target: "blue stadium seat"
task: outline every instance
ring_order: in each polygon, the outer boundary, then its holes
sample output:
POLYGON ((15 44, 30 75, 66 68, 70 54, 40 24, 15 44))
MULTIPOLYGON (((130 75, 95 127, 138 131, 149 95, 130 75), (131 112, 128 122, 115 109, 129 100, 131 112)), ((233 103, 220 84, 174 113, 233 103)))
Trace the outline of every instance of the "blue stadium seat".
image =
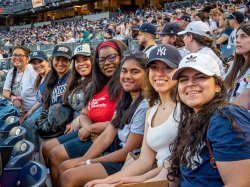
POLYGON ((4 169, 3 174, 0 179, 0 186, 3 187, 40 187, 44 186, 46 180, 47 174, 47 169, 43 165, 39 163, 34 161, 31 161, 25 165, 21 168, 8 168, 4 169))
POLYGON ((10 132, 6 131, 2 131, 2 133, 0 130, 0 146, 10 146, 14 145, 13 146, 19 141, 24 139, 26 133, 26 129, 25 128, 21 126, 17 126, 17 127, 12 128, 10 132))
POLYGON ((9 131, 14 127, 18 126, 19 124, 19 117, 15 116, 9 116, 5 121, 5 123, 1 126, 0 127, 0 131, 9 131))
POLYGON ((0 145, 0 173, 7 163, 8 162, 11 155, 13 149, 16 143, 23 139, 24 139, 25 133, 26 133, 26 129, 20 126, 12 129, 9 133, 9 134, 8 138, 3 141, 0 145))
POLYGON ((15 145, 11 154, 8 162, 5 167, 6 168, 16 168, 21 167, 30 161, 32 154, 34 150, 34 145, 33 143, 26 140, 22 140, 15 144, 15 145))

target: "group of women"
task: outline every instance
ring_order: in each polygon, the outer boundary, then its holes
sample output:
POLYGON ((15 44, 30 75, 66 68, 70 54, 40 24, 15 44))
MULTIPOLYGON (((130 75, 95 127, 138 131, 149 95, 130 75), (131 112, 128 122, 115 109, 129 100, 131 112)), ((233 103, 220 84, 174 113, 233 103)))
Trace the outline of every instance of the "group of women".
POLYGON ((42 151, 45 163, 49 168, 53 186, 114 186, 125 183, 134 183, 168 179, 170 186, 238 186, 242 187, 250 185, 250 144, 249 140, 250 132, 250 114, 245 108, 249 107, 247 97, 250 84, 244 79, 249 73, 250 61, 249 56, 250 48, 246 41, 250 40, 250 25, 243 25, 237 30, 236 39, 237 44, 236 53, 236 59, 223 82, 224 70, 219 58, 201 52, 206 46, 204 37, 198 36, 191 32, 183 32, 185 44, 189 47, 191 53, 183 57, 175 46, 164 44, 159 45, 150 52, 149 58, 142 52, 128 50, 125 44, 117 40, 110 40, 100 43, 94 53, 87 44, 77 47, 72 58, 70 47, 60 45, 55 48, 52 54, 52 60, 48 62, 46 55, 40 52, 33 52, 29 60, 29 50, 21 46, 17 47, 13 50, 12 60, 14 67, 8 74, 2 95, 25 113, 22 124, 29 130, 27 138, 36 143, 39 149, 34 130, 34 122, 40 114, 39 110, 49 109, 54 104, 62 104, 70 106, 75 112, 74 120, 66 126, 64 135, 51 139, 42 146, 42 151), (129 165, 123 168, 128 152, 140 154, 138 159, 129 165), (234 104, 228 102, 229 92, 235 94, 230 97, 234 104), (34 90, 37 90, 36 100, 34 94, 34 90))

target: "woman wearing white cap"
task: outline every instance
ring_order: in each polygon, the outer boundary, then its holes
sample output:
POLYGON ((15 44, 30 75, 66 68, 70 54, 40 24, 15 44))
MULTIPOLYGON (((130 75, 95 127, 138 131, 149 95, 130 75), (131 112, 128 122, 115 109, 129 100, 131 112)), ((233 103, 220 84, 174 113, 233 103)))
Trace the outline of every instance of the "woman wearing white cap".
POLYGON ((242 108, 237 106, 228 104, 226 100, 226 89, 220 76, 220 70, 216 61, 212 57, 202 54, 194 53, 185 57, 181 62, 178 69, 173 75, 172 80, 178 80, 178 97, 181 103, 181 110, 178 134, 171 146, 170 167, 168 175, 169 181, 180 181, 180 185, 174 185, 183 187, 200 186, 211 186, 215 187, 228 186, 232 186, 243 187, 250 186, 250 144, 249 140, 250 132, 250 114, 242 108))
POLYGON ((215 59, 219 65, 221 74, 223 78, 225 75, 225 69, 219 50, 214 47, 212 38, 209 37, 209 29, 208 25, 201 21, 194 21, 189 24, 185 30, 178 33, 178 35, 183 35, 183 40, 185 44, 185 48, 192 53, 197 53, 209 55, 215 59))

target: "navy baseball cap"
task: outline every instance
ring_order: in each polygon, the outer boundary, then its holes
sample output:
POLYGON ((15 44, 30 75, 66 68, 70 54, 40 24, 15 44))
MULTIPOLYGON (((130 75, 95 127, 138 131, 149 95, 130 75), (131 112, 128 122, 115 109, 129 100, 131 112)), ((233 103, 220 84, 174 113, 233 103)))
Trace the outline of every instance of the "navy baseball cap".
POLYGON ((179 64, 182 59, 182 57, 180 53, 177 48, 171 45, 167 44, 161 44, 151 50, 149 54, 149 59, 146 65, 146 69, 147 68, 155 61, 161 61, 165 63, 167 65, 172 68, 177 68, 179 64))
POLYGON ((32 60, 36 59, 40 59, 38 60, 44 61, 44 60, 48 61, 48 57, 47 54, 42 51, 34 51, 30 54, 30 58, 29 63, 32 63, 32 60))
POLYGON ((57 45, 54 49, 52 53, 52 57, 62 56, 68 59, 71 59, 72 53, 71 49, 69 49, 71 48, 65 45, 57 45))
POLYGON ((107 28, 105 32, 111 35, 115 35, 115 32, 110 28, 108 28, 108 30, 107 28))
POLYGON ((226 18, 229 19, 236 19, 238 23, 242 23, 244 21, 245 17, 243 13, 238 11, 232 13, 229 15, 230 16, 226 18))
POLYGON ((163 31, 158 34, 163 35, 177 35, 177 33, 183 31, 183 29, 178 25, 180 24, 174 23, 168 22, 170 23, 166 23, 162 30, 163 31))
POLYGON ((182 17, 181 15, 181 20, 188 22, 191 22, 191 17, 187 15, 183 15, 182 17))
POLYGON ((155 35, 156 35, 156 29, 155 25, 154 25, 151 23, 144 23, 140 26, 139 30, 140 32, 144 32, 149 33, 155 35))

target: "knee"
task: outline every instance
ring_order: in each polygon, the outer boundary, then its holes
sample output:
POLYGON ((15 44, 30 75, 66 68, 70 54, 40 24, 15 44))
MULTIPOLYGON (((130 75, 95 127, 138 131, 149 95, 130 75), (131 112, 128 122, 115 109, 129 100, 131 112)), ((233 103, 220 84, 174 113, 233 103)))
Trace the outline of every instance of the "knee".
POLYGON ((61 177, 65 172, 66 174, 66 172, 68 168, 66 162, 62 162, 60 165, 59 163, 58 170, 57 169, 59 178, 61 178, 61 177))
POLYGON ((56 164, 56 166, 60 164, 61 161, 62 163, 62 158, 61 151, 60 147, 59 149, 57 148, 53 148, 55 149, 52 149, 49 153, 48 159, 49 163, 51 166, 55 166, 56 164))
POLYGON ((73 182, 72 177, 70 173, 70 171, 66 171, 64 172, 60 175, 59 176, 59 186, 61 187, 65 186, 66 187, 72 186, 71 182, 72 183, 73 182))

